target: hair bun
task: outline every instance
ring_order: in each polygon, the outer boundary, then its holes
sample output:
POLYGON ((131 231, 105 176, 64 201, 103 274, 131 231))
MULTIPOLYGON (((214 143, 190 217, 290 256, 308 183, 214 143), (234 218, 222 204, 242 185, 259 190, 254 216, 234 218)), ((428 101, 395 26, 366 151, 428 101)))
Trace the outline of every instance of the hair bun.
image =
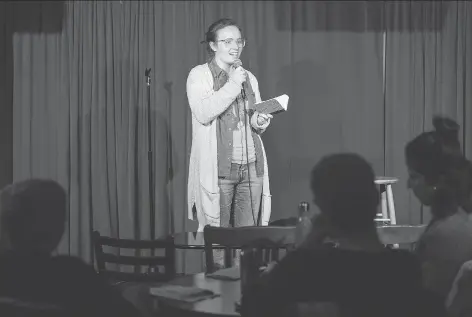
POLYGON ((436 116, 433 119, 433 125, 436 131, 439 135, 445 139, 450 140, 458 140, 458 134, 460 127, 458 123, 451 119, 446 117, 436 116))

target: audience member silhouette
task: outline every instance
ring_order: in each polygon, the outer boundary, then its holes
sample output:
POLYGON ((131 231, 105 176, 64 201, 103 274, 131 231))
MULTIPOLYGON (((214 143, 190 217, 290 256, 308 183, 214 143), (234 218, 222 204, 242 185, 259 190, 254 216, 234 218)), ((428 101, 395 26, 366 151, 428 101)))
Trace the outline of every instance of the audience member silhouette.
POLYGON ((314 217, 312 229, 303 243, 260 277, 254 284, 243 291, 241 311, 243 316, 297 316, 297 308, 303 303, 328 302, 335 304, 339 316, 427 316, 443 316, 444 310, 443 304, 433 308, 435 301, 427 301, 428 296, 421 288, 421 278, 420 267, 414 255, 404 250, 393 250, 384 247, 378 237, 374 221, 379 203, 379 192, 374 182, 375 176, 371 167, 361 156, 347 153, 328 156, 322 159, 314 168, 311 175, 311 187, 315 202, 320 210, 320 214, 314 217))
POLYGON ((52 256, 52 252, 56 249, 64 233, 67 220, 66 211, 67 199, 66 192, 59 184, 51 180, 32 179, 8 185, 0 194, 0 205, 1 211, 0 218, 1 242, 2 248, 0 256, 0 297, 14 299, 32 303, 44 303, 58 306, 68 312, 67 316, 139 316, 139 312, 99 277, 93 268, 77 258, 68 256, 52 256))
POLYGON ((470 212, 470 196, 472 185, 472 165, 462 154, 458 136, 459 125, 451 119, 442 117, 433 118, 434 131, 424 132, 408 143, 405 149, 406 162, 409 173, 408 185, 422 204, 430 207, 432 218, 426 230, 418 242, 416 252, 422 264, 424 286, 445 298, 449 292, 453 281, 459 269, 464 262, 472 259, 472 222, 467 212, 470 212))

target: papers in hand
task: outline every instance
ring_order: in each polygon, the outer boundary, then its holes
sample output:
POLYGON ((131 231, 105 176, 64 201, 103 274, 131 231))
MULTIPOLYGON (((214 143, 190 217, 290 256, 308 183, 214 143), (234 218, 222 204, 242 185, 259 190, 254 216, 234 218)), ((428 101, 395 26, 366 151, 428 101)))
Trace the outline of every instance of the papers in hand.
POLYGON ((257 103, 254 106, 256 111, 260 113, 267 114, 275 114, 281 112, 286 111, 288 107, 289 96, 285 94, 268 100, 257 103))
POLYGON ((164 286, 150 288, 150 294, 154 296, 167 299, 174 300, 182 301, 191 303, 206 299, 216 297, 220 295, 213 292, 213 291, 196 287, 189 286, 173 285, 162 285, 164 286))

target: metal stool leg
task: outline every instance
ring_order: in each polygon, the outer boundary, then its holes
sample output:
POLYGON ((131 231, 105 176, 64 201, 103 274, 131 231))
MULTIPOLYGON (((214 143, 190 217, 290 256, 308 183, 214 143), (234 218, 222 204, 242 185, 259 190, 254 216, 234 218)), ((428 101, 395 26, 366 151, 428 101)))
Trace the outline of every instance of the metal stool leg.
POLYGON ((387 205, 388 199, 386 187, 390 187, 391 186, 380 185, 381 197, 381 204, 382 218, 385 219, 391 219, 389 218, 388 207, 388 203, 387 205))
POLYGON ((388 211, 391 224, 395 225, 396 223, 396 218, 394 202, 393 193, 391 184, 388 184, 386 187, 387 201, 388 207, 388 211))
MULTIPOLYGON (((396 225, 396 217, 394 203, 393 193, 391 184, 387 184, 386 187, 386 198, 387 196, 386 202, 388 206, 388 213, 391 225, 396 225)), ((399 246, 398 244, 394 244, 393 247, 395 248, 399 248, 399 246)))

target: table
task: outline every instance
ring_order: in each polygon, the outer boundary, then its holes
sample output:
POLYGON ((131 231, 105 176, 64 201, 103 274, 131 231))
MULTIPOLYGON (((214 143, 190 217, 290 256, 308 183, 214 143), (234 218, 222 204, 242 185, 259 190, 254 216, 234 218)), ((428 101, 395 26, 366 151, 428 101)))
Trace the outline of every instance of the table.
MULTIPOLYGON (((173 234, 175 248, 178 250, 194 250, 197 252, 192 252, 185 254, 179 253, 178 255, 176 252, 176 267, 179 267, 182 272, 186 274, 191 273, 201 272, 205 270, 205 258, 203 257, 203 253, 205 246, 204 240, 204 236, 203 232, 182 232, 173 234), (182 259, 183 255, 183 259, 181 263, 178 259, 182 259)), ((213 245, 213 249, 224 249, 224 247, 217 245, 213 245)), ((166 238, 166 236, 160 238, 166 238)))
MULTIPOLYGON (((182 233, 173 234, 174 238, 175 247, 178 249, 185 249, 204 250, 204 239, 203 232, 182 232, 182 233)), ((397 239, 403 240, 403 238, 398 238, 399 234, 401 236, 406 229, 413 232, 417 229, 413 228, 419 226, 413 225, 389 225, 385 226, 380 226, 377 228, 377 232, 381 241, 389 241, 397 239)), ((223 246, 213 245, 213 249, 225 248, 223 246)), ((420 225, 421 229, 425 227, 424 225, 420 225)), ((391 242, 385 243, 389 244, 393 242, 391 242)))
POLYGON ((178 249, 204 249, 204 237, 203 232, 183 232, 179 233, 173 234, 175 247, 178 249))
MULTIPOLYGON (((203 250, 205 246, 204 236, 203 232, 183 232, 174 234, 173 233, 175 248, 178 249, 203 250)), ((224 247, 217 245, 213 245, 212 249, 224 249, 224 247)))
POLYGON ((220 279, 207 278, 204 273, 200 273, 193 275, 189 275, 181 277, 169 282, 169 284, 188 286, 195 286, 200 288, 209 289, 221 295, 214 298, 204 300, 194 303, 189 303, 169 300, 153 297, 153 300, 157 302, 158 306, 166 311, 173 313, 185 313, 189 315, 193 314, 201 316, 241 316, 236 310, 235 303, 239 301, 241 297, 240 280, 235 281, 219 280, 220 279))

